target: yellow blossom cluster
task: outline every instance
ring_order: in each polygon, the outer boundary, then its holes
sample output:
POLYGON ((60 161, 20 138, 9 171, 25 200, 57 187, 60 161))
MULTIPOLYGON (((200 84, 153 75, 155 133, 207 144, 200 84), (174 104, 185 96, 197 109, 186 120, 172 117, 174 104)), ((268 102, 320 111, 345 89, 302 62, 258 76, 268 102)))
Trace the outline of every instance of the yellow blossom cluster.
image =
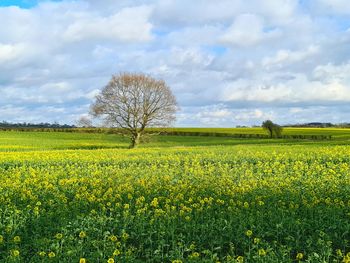
POLYGON ((349 262, 349 245, 346 239, 350 228, 350 147, 346 146, 278 146, 229 146, 139 149, 67 150, 20 152, 3 152, 0 157, 0 262, 73 262, 177 262, 319 262, 316 257, 331 262, 349 262))

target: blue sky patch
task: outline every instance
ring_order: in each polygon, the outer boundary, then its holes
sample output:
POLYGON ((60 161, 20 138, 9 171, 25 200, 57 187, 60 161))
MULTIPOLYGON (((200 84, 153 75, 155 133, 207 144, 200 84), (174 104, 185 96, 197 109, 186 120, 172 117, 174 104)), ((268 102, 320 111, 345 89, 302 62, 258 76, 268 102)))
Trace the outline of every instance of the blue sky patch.
MULTIPOLYGON (((3 6, 17 6, 21 8, 31 8, 37 5, 41 2, 45 2, 41 0, 0 0, 0 7, 3 6)), ((56 0, 54 1, 47 1, 50 2, 57 2, 60 0, 56 0)))

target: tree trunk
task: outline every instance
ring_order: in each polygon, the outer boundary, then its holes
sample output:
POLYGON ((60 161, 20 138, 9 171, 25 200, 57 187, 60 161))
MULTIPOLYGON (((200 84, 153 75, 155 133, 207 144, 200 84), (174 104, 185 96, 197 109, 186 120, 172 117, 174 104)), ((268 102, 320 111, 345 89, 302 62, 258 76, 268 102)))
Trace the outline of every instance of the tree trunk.
POLYGON ((140 144, 141 136, 141 132, 137 132, 137 133, 133 135, 131 139, 131 143, 130 148, 134 148, 138 146, 140 144))
POLYGON ((270 134, 270 138, 273 138, 273 132, 272 128, 268 128, 270 134))

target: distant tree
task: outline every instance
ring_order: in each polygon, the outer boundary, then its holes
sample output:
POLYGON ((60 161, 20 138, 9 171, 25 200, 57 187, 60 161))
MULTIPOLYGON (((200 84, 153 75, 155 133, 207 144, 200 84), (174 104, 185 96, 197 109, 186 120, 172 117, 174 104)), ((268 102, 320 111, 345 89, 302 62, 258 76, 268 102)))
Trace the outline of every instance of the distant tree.
POLYGON ((88 128, 88 127, 92 127, 93 125, 92 126, 92 121, 89 117, 85 116, 83 116, 79 118, 76 123, 77 127, 88 128))
POLYGON ((95 101, 91 107, 91 112, 93 116, 103 118, 109 126, 121 128, 129 134, 131 139, 131 143, 130 148, 137 146, 140 142, 146 127, 158 127, 170 125, 175 119, 175 115, 177 108, 176 98, 172 93, 170 89, 163 80, 158 80, 143 74, 122 73, 124 74, 115 75, 96 97, 95 101))
POLYGON ((282 133, 283 128, 277 124, 273 123, 271 120, 267 120, 263 122, 262 125, 263 128, 268 131, 270 139, 271 138, 273 138, 273 136, 278 137, 280 137, 282 133))

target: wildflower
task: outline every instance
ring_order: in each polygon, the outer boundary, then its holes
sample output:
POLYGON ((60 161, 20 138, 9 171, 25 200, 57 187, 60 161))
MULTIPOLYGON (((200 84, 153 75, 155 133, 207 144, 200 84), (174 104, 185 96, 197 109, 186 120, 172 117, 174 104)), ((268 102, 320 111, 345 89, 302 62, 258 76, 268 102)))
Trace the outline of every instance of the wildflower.
POLYGON ((55 236, 55 238, 59 240, 63 238, 63 234, 59 233, 58 232, 55 236))
POLYGON ((266 256, 266 251, 263 249, 259 249, 258 252, 259 256, 266 256))
POLYGON ((18 257, 20 255, 20 251, 15 249, 13 250, 11 250, 11 255, 14 257, 18 257))
POLYGON ((117 236, 113 235, 111 237, 110 235, 110 239, 112 242, 116 242, 117 240, 117 236))
POLYGON ((299 252, 298 254, 297 252, 296 259, 299 260, 303 259, 304 255, 303 254, 299 252))
POLYGON ((40 257, 45 257, 46 256, 46 252, 45 251, 41 251, 38 253, 40 257))
POLYGON ((114 259, 113 258, 109 258, 107 262, 108 263, 115 263, 114 259))
POLYGON ((201 255, 197 252, 193 252, 190 256, 190 258, 197 258, 201 255))
POLYGON ((57 255, 55 253, 51 251, 51 252, 48 253, 48 257, 51 258, 53 258, 57 255))
POLYGON ((20 243, 21 241, 21 240, 20 236, 15 236, 13 239, 14 242, 16 243, 20 243))
POLYGON ((254 244, 259 244, 260 242, 260 238, 254 238, 254 241, 253 239, 254 244))
POLYGON ((82 231, 79 233, 79 237, 83 239, 84 238, 86 237, 86 232, 82 231))
POLYGON ((117 249, 115 249, 113 253, 114 256, 118 256, 122 253, 117 249))
POLYGON ((182 263, 182 260, 176 259, 177 260, 173 260, 172 263, 182 263))
POLYGON ((244 261, 244 257, 242 256, 238 256, 236 259, 237 262, 239 263, 243 263, 244 261))
POLYGON ((156 207, 158 206, 159 202, 158 203, 158 198, 154 198, 151 203, 151 206, 156 207))
POLYGON ((80 258, 79 263, 86 263, 86 259, 84 258, 80 258))
POLYGON ((245 234, 247 235, 245 236, 251 237, 253 233, 252 230, 247 230, 245 234))
POLYGON ((129 238, 129 234, 128 234, 125 232, 124 232, 121 237, 122 237, 122 238, 124 241, 128 239, 129 238))

